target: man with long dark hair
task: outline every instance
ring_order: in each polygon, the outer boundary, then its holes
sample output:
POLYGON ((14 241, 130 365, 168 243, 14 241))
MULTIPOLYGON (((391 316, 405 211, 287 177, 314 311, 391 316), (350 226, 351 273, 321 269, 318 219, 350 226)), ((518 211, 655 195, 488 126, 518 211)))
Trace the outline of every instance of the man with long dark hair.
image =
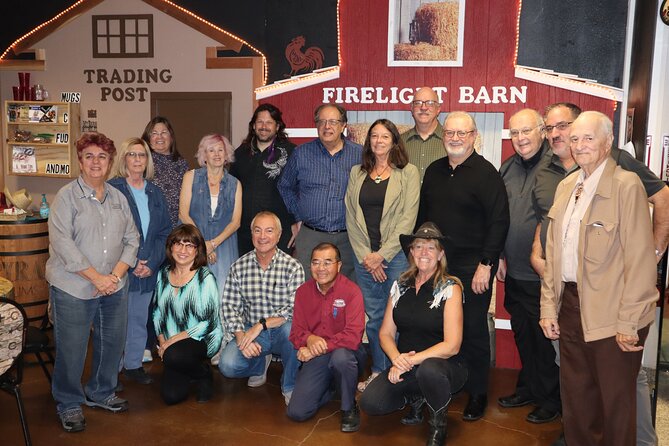
MULTIPOLYGON (((249 123, 247 136, 235 152, 235 161, 230 168, 230 173, 240 181, 244 192, 242 198, 242 214, 241 225, 237 232, 238 238, 239 254, 241 255, 253 249, 250 228, 252 219, 260 211, 270 211, 278 216, 283 228, 290 228, 294 221, 278 191, 276 183, 295 145, 288 140, 281 111, 272 104, 266 103, 257 107, 249 123)), ((288 230, 284 230, 278 245, 281 250, 288 252, 288 243, 292 233, 288 230)))

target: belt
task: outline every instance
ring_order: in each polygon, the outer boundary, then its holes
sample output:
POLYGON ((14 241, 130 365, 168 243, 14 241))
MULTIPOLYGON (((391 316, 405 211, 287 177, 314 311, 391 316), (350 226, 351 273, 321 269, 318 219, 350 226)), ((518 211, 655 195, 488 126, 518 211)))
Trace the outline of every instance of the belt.
POLYGON ((319 232, 321 233, 334 234, 346 232, 348 231, 345 229, 330 231, 328 231, 316 228, 307 224, 303 222, 302 225, 313 231, 319 232))

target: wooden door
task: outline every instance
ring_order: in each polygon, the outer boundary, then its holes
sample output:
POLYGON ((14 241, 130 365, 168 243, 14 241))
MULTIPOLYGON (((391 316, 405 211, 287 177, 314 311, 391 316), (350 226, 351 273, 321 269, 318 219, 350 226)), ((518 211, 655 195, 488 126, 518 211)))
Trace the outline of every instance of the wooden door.
POLYGON ((199 142, 204 135, 211 133, 219 133, 232 141, 231 128, 231 110, 232 92, 151 92, 151 116, 162 116, 167 118, 173 126, 179 151, 192 168, 198 167, 195 157, 199 142))

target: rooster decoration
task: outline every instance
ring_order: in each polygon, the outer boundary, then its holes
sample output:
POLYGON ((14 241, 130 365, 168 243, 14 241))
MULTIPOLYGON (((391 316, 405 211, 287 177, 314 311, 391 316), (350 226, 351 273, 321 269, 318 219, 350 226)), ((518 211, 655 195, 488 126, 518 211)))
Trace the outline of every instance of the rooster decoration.
POLYGON ((304 36, 297 36, 286 46, 285 55, 291 67, 291 72, 285 77, 290 77, 303 70, 307 71, 311 71, 322 68, 324 56, 323 51, 317 47, 309 47, 303 53, 301 49, 305 46, 305 40, 304 36))

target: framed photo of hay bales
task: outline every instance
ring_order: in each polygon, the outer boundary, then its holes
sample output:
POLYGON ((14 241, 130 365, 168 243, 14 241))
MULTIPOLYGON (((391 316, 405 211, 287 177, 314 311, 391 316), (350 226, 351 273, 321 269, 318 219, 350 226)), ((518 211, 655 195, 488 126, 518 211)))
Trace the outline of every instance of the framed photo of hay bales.
POLYGON ((388 62, 388 66, 462 66, 463 53, 465 0, 389 0, 388 62))

